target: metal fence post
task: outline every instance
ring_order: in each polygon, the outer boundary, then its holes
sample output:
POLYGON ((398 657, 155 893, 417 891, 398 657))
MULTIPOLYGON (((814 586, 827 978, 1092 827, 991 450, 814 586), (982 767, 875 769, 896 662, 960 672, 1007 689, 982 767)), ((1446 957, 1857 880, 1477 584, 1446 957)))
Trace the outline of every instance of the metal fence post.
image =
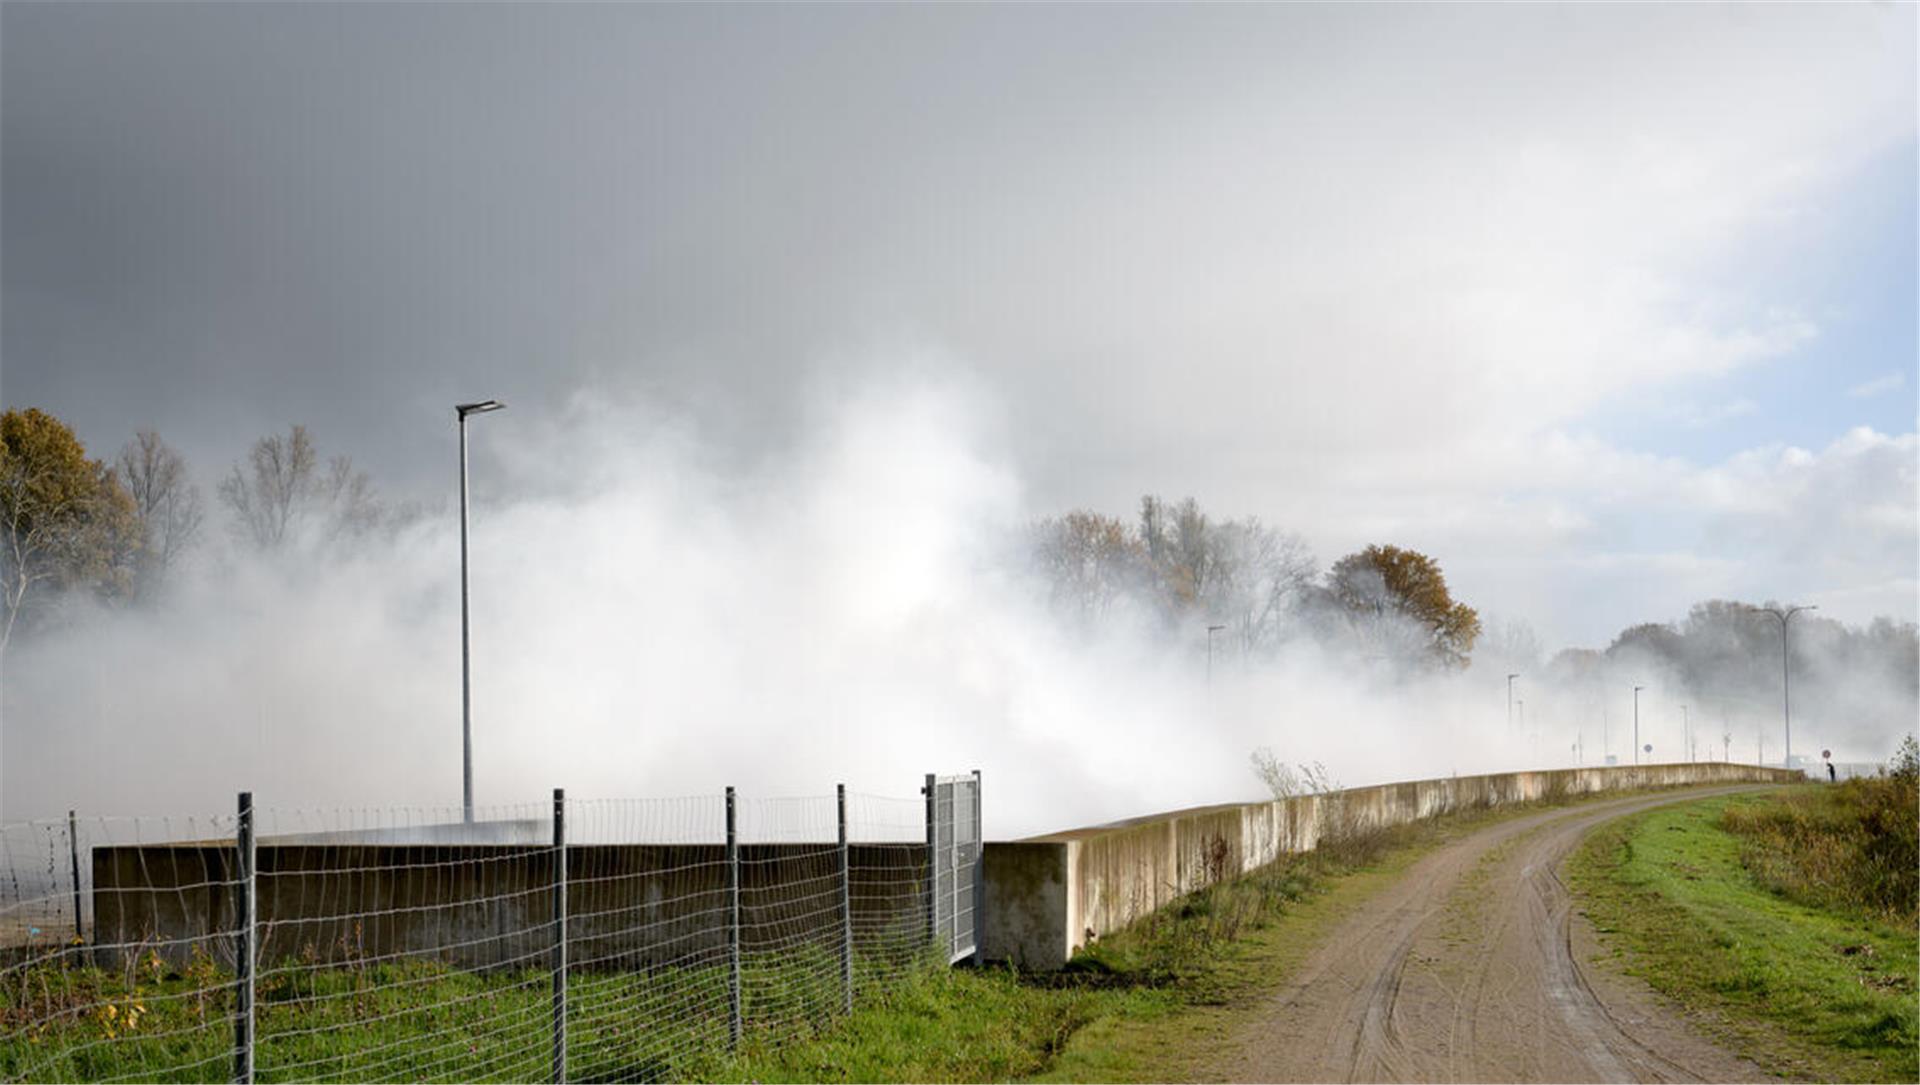
POLYGON ((852 960, 853 932, 850 899, 850 861, 845 784, 838 784, 837 791, 838 848, 840 873, 840 906, 842 933, 840 956, 841 983, 843 991, 843 1011, 851 1013, 853 1005, 853 985, 852 960))
POLYGON ((930 773, 925 776, 923 792, 925 799, 926 864, 927 878, 925 890, 927 914, 927 927, 930 946, 939 943, 939 928, 937 904, 936 850, 937 846, 936 821, 936 775, 930 773))
POLYGON ((77 839, 77 812, 70 809, 68 816, 71 872, 75 939, 83 945, 86 941, 83 914, 83 903, 80 876, 77 839))
POLYGON ((983 800, 981 786, 981 771, 976 769, 973 773, 973 789, 974 839, 975 847, 973 881, 973 947, 976 964, 983 961, 985 914, 984 837, 983 800))
POLYGON ((553 790, 553 879, 552 910, 555 935, 552 950, 552 1080, 556 1083, 567 1082, 567 1006, 568 950, 567 916, 568 878, 564 812, 565 808, 565 793, 562 787, 553 790))
POLYGON ((735 788, 729 786, 726 790, 726 845, 729 970, 729 1036, 731 1048, 737 1049, 742 1036, 741 942, 740 867, 737 833, 735 788))
POLYGON ((254 1079, 254 973, 256 910, 254 813, 252 792, 242 792, 238 794, 236 836, 236 962, 233 1070, 233 1080, 241 1085, 251 1085, 254 1079))
POLYGON ((960 934, 960 884, 961 840, 959 830, 959 798, 962 788, 957 781, 948 785, 948 830, 949 882, 950 896, 944 953, 950 962, 956 950, 960 934))

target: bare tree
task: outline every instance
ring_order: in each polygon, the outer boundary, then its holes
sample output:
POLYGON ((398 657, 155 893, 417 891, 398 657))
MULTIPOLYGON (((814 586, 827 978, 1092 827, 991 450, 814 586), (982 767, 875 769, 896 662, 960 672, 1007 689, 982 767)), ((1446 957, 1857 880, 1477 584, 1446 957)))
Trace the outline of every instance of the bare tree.
POLYGON ((305 426, 293 425, 286 436, 274 435, 256 441, 250 451, 245 471, 237 464, 218 489, 222 500, 234 514, 236 533, 262 550, 279 550, 309 519, 318 518, 326 539, 362 532, 378 524, 382 509, 367 474, 355 470, 349 457, 332 457, 322 475, 317 449, 305 426))
POLYGON ((188 548, 197 540, 205 515, 200 489, 192 481, 184 458, 154 431, 142 430, 122 448, 113 470, 118 481, 131 496, 140 524, 142 543, 136 561, 135 592, 145 596, 157 588, 188 548))
POLYGON ((384 517, 385 507, 376 494, 370 478, 365 472, 355 470, 349 456, 335 456, 328 461, 328 471, 319 488, 318 498, 327 515, 327 528, 330 536, 361 534, 379 525, 384 517))
POLYGON ((1115 601, 1139 586, 1144 559, 1141 546, 1118 519, 1078 509, 1061 517, 1045 519, 1035 526, 1035 558, 1050 590, 1050 600, 1056 612, 1086 628, 1105 618, 1115 601))
POLYGON ((1209 520, 1192 496, 1171 507, 1158 496, 1148 495, 1141 499, 1139 536, 1164 616, 1171 622, 1194 608, 1205 596, 1216 567, 1217 554, 1209 539, 1209 520))
POLYGON ((285 540, 312 486, 317 456, 306 427, 295 424, 285 438, 275 435, 256 440, 249 453, 247 472, 236 464, 219 486, 219 495, 236 517, 236 531, 263 550, 277 549, 285 540))
POLYGON ((1210 577, 1203 603, 1209 617, 1228 625, 1241 651, 1249 654, 1277 646, 1285 633, 1289 616, 1318 572, 1310 551, 1300 536, 1270 528, 1253 517, 1219 523, 1208 532, 1210 577))

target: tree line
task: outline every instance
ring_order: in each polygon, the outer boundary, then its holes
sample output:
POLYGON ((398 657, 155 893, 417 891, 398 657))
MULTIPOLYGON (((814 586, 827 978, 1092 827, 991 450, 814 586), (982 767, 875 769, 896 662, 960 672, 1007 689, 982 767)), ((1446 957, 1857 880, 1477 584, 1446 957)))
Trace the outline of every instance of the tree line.
MULTIPOLYGON (((0 413, 0 606, 0 653, 16 633, 51 611, 58 601, 78 595, 115 605, 154 598, 164 589, 187 555, 206 540, 207 502, 184 457, 153 430, 138 431, 112 459, 92 458, 69 425, 45 411, 30 407, 0 413)), ((378 495, 370 478, 342 454, 324 459, 306 427, 294 424, 286 433, 260 437, 217 483, 215 494, 235 543, 262 553, 284 550, 303 540, 335 542, 398 524, 419 514, 418 506, 389 504, 378 495)))
MULTIPOLYGON (((1604 650, 1569 648, 1542 665, 1538 642, 1521 622, 1484 629, 1476 609, 1453 597, 1437 560, 1391 543, 1366 546, 1321 569, 1301 537, 1251 518, 1210 516, 1192 497, 1174 503, 1149 494, 1130 520, 1082 509, 1039 520, 1027 532, 1025 554, 1044 602, 1060 622, 1083 633, 1122 625, 1149 630, 1172 649, 1195 651, 1213 634, 1222 653, 1250 662, 1273 657, 1291 641, 1308 640, 1346 658, 1436 670, 1465 668, 1480 646, 1536 685, 1550 685, 1560 715, 1604 718, 1626 684, 1660 684, 1666 696, 1687 698, 1709 731, 1726 719, 1776 711, 1780 693, 1780 631, 1775 619, 1735 600, 1702 601, 1680 622, 1628 627, 1604 650)), ((78 596, 123 606, 158 597, 190 554, 208 541, 210 512, 223 513, 226 534, 241 551, 272 554, 339 548, 417 520, 427 512, 419 504, 389 502, 347 455, 324 456, 305 426, 258 438, 216 483, 209 503, 182 455, 152 430, 139 431, 110 458, 93 458, 66 422, 32 408, 0 413, 0 652, 16 632, 55 612, 58 600, 78 596)), ((1881 618, 1855 629, 1810 610, 1793 619, 1791 644, 1797 705, 1819 705, 1857 720, 1908 717, 1920 698, 1920 643, 1913 623, 1881 618)))
MULTIPOLYGON (((1863 626, 1850 626, 1811 610, 1794 615, 1785 640, 1780 622, 1765 609, 1780 607, 1773 600, 1757 605, 1715 598, 1698 603, 1679 622, 1638 624, 1621 631, 1604 650, 1569 648, 1554 655, 1539 673, 1569 700, 1571 712, 1592 721, 1625 720, 1626 691, 1636 684, 1658 689, 1664 702, 1687 704, 1699 751, 1722 755, 1736 742, 1745 751, 1756 738, 1741 722, 1758 719, 1771 726, 1784 715, 1785 677, 1790 670, 1792 710, 1794 720, 1847 730, 1885 728, 1910 730, 1920 701, 1920 628, 1882 616, 1863 626)), ((1781 741, 1769 730, 1765 742, 1781 741)))
POLYGON ((1249 659, 1272 655, 1292 638, 1308 636, 1363 657, 1422 667, 1465 667, 1483 628, 1476 609, 1453 598, 1440 565, 1428 555, 1396 545, 1376 544, 1343 556, 1322 573, 1302 538, 1252 518, 1220 519, 1208 515, 1191 496, 1174 504, 1149 494, 1132 522, 1083 509, 1040 520, 1032 529, 1030 552, 1052 611, 1072 627, 1091 631, 1125 615, 1189 642, 1198 629, 1224 633, 1224 647, 1249 659))

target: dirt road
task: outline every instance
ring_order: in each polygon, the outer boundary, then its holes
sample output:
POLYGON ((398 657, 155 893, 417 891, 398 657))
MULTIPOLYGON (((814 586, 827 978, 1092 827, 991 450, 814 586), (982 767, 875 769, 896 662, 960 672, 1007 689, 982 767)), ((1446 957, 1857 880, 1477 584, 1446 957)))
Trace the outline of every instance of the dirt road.
POLYGON ((1594 938, 1585 918, 1574 914, 1557 867, 1587 831, 1604 821, 1646 808, 1743 789, 1713 787, 1584 804, 1497 824, 1428 854, 1399 881, 1346 919, 1232 1045, 1222 1074, 1235 1081, 1452 1081, 1763 1081, 1770 1075, 1693 1034, 1641 983, 1611 976, 1589 964, 1594 938))

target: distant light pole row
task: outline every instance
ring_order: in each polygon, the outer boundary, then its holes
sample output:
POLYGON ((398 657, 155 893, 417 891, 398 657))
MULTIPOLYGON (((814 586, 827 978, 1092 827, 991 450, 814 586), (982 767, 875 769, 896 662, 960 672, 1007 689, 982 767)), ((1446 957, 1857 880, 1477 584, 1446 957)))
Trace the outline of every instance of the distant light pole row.
MULTIPOLYGON (((1817 605, 1794 605, 1783 608, 1746 606, 1747 610, 1770 615, 1779 622, 1782 635, 1782 690, 1784 750, 1782 763, 1785 768, 1792 768, 1791 755, 1790 649, 1789 635, 1791 618, 1801 612, 1820 609, 1817 605)), ((1514 729, 1516 702, 1514 692, 1514 682, 1521 675, 1509 672, 1506 676, 1507 690, 1507 719, 1509 731, 1514 729)), ((1632 687, 1634 698, 1634 763, 1639 764, 1641 750, 1639 735, 1639 695, 1646 687, 1637 685, 1632 687)), ((1680 704, 1683 721, 1683 745, 1690 761, 1694 758, 1689 706, 1680 704)), ((1730 745, 1731 735, 1723 736, 1723 745, 1730 745)), ((1211 637, 1209 643, 1209 676, 1211 672, 1211 637)), ((1757 753, 1756 761, 1764 761, 1764 755, 1757 753)), ((1603 758, 1605 753, 1603 736, 1603 758)))
POLYGON ((462 655, 462 743, 463 821, 470 824, 474 819, 473 772, 471 728, 468 537, 469 533, 467 418, 471 415, 500 410, 506 406, 503 402, 491 400, 455 405, 459 436, 460 483, 461 629, 462 655))

